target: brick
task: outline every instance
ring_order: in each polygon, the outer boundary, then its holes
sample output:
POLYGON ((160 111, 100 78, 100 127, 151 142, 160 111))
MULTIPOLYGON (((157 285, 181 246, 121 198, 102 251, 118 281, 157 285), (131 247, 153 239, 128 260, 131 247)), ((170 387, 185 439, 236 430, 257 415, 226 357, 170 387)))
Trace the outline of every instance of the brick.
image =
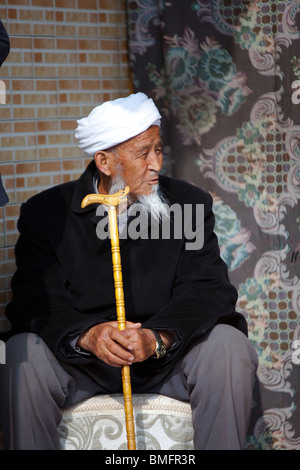
POLYGON ((58 116, 58 111, 56 106, 54 107, 47 106, 49 107, 45 107, 37 108, 36 111, 37 117, 38 119, 45 118, 57 118, 58 116))
POLYGON ((119 1, 117 0, 99 0, 99 9, 104 10, 106 9, 111 10, 118 10, 119 8, 119 1))
POLYGON ((52 185, 51 184, 51 178, 52 177, 44 175, 46 176, 40 176, 28 177, 27 180, 27 184, 31 187, 39 187, 43 186, 43 187, 52 185))
MULTIPOLYGON (((98 27, 96 26, 93 27, 90 25, 90 21, 88 19, 87 23, 89 23, 89 25, 87 26, 79 26, 78 29, 79 36, 81 37, 85 36, 86 37, 96 37, 98 32, 98 27)), ((94 40, 95 42, 95 39, 94 40)))
POLYGON ((114 26, 100 25, 100 29, 99 27, 101 37, 118 37, 119 35, 119 30, 118 26, 114 26))
POLYGON ((53 134, 55 135, 50 135, 48 136, 48 140, 50 145, 59 144, 70 144, 70 139, 69 135, 65 134, 53 134))
POLYGON ((98 18, 100 23, 106 23, 108 20, 108 15, 109 14, 105 13, 102 12, 98 14, 98 18))
POLYGON ((10 164, 0 164, 0 173, 2 176, 7 175, 13 175, 14 173, 14 165, 10 164))
POLYGON ((50 36, 54 35, 55 31, 55 27, 54 24, 48 24, 42 23, 44 24, 33 24, 32 27, 32 33, 33 35, 42 36, 50 36))
POLYGON ((2 137, 1 141, 2 147, 9 147, 9 146, 13 147, 26 146, 26 140, 25 136, 14 136, 10 137, 2 137))
POLYGON ((79 80, 69 79, 60 79, 58 82, 58 86, 60 90, 77 90, 79 87, 79 80))
POLYGON ((92 23, 97 23, 98 21, 98 16, 96 12, 90 12, 89 15, 89 21, 90 25, 92 23))
POLYGON ((26 6, 28 6, 28 0, 9 0, 9 2, 10 6, 15 5, 17 5, 19 7, 23 5, 26 6))
MULTIPOLYGON (((55 11, 55 21, 64 21, 64 13, 60 11, 55 11)), ((58 27, 58 25, 55 26, 58 27)))
POLYGON ((5 207, 6 216, 9 217, 19 217, 20 210, 20 206, 18 205, 12 205, 10 204, 5 207))
POLYGON ((15 160, 19 161, 30 160, 35 160, 36 156, 36 149, 34 148, 30 148, 26 147, 26 148, 19 150, 15 150, 15 160))
POLYGON ((75 118, 74 120, 64 120, 60 122, 60 126, 61 130, 70 130, 74 131, 77 126, 77 123, 75 122, 75 118))
POLYGON ((57 121, 50 120, 48 121, 38 121, 37 124, 37 130, 40 131, 57 131, 58 129, 58 125, 57 121))
POLYGON ((12 80, 12 84, 13 90, 18 91, 23 91, 34 90, 34 81, 33 79, 29 79, 23 80, 25 79, 20 80, 14 79, 16 80, 12 80))
MULTIPOLYGON (((9 33, 10 37, 13 37, 13 35, 21 34, 22 35, 27 36, 31 35, 32 31, 32 25, 29 23, 11 23, 9 29, 9 33)), ((14 40, 13 43, 14 45, 14 40)))
POLYGON ((48 65, 44 66, 42 65, 40 66, 35 66, 34 68, 35 76, 40 78, 44 77, 45 78, 54 78, 56 75, 56 71, 54 66, 48 65))
POLYGON ((66 12, 65 15, 65 21, 68 23, 76 23, 74 22, 83 23, 87 23, 88 19, 88 13, 74 11, 72 12, 66 12))
POLYGON ((57 76, 61 78, 62 77, 70 77, 77 76, 78 74, 77 66, 76 65, 72 66, 68 65, 69 66, 64 66, 60 65, 62 66, 57 66, 57 76))
POLYGON ((76 105, 72 106, 65 106, 61 105, 59 109, 60 116, 67 117, 73 116, 77 116, 81 114, 80 111, 80 107, 76 105))
MULTIPOLYGON (((13 124, 10 122, 0 122, 0 131, 1 135, 3 133, 7 133, 12 132, 13 124)), ((2 113, 1 116, 2 118, 2 113)))
POLYGON ((25 187, 25 178, 16 178, 16 187, 18 188, 22 187, 21 188, 25 187))
POLYGON ((28 9, 24 10, 20 9, 19 12, 19 19, 22 20, 33 22, 34 21, 43 21, 44 19, 44 14, 43 10, 32 9, 28 9))
POLYGON ((108 23, 114 24, 118 24, 122 26, 122 25, 126 24, 126 17, 125 12, 115 12, 111 13, 108 13, 108 23))
POLYGON ((0 263, 0 273, 3 274, 10 273, 14 272, 15 268, 15 263, 13 262, 6 262, 4 263, 0 263))
POLYGON ((79 68, 80 74, 81 76, 98 77, 99 75, 100 68, 97 66, 81 65, 79 68))
MULTIPOLYGON (((74 25, 66 25, 65 23, 61 25, 59 24, 56 25, 56 32, 57 36, 76 36, 77 32, 77 27, 74 25)), ((63 47, 61 40, 59 43, 59 47, 63 48, 63 47)), ((73 43, 72 42, 72 47, 67 47, 73 49, 74 47, 73 43)), ((64 19, 60 20, 63 21, 64 21, 64 19)))
POLYGON ((19 105, 23 104, 22 103, 22 96, 20 95, 13 95, 12 98, 12 103, 14 106, 19 105))
POLYGON ((16 229, 16 221, 14 220, 6 220, 5 227, 6 231, 15 231, 16 229))
POLYGON ((65 9, 70 8, 75 9, 76 7, 76 0, 55 0, 55 7, 58 8, 63 8, 65 9))
POLYGON ((53 172, 60 171, 60 162, 56 161, 48 161, 46 162, 40 162, 39 167, 40 171, 43 172, 53 172))
POLYGON ((36 49, 54 49, 55 47, 55 39, 53 38, 47 38, 35 37, 37 38, 33 38, 33 48, 36 49))
POLYGON ((100 83, 99 79, 92 79, 90 80, 82 80, 81 83, 81 89, 84 90, 96 90, 100 89, 100 83))
POLYGON ((11 49, 31 49, 32 47, 32 42, 31 38, 22 37, 18 37, 10 36, 10 41, 11 49))
POLYGON ((45 7, 44 8, 48 7, 52 8, 53 6, 53 1, 51 0, 32 0, 32 4, 33 8, 35 6, 45 7))
POLYGON ((35 173, 36 173, 38 169, 37 164, 36 162, 32 162, 30 163, 20 163, 16 165, 16 174, 35 173))
POLYGON ((97 41, 94 39, 82 39, 78 41, 79 50, 80 49, 87 49, 91 50, 98 49, 98 41, 97 41))
POLYGON ((8 19, 10 20, 17 19, 17 11, 16 9, 8 8, 7 11, 8 19))
POLYGON ((38 135, 38 137, 37 141, 38 145, 45 145, 46 143, 46 136, 44 135, 38 135))
POLYGON ((82 157, 83 155, 83 151, 76 146, 72 146, 74 147, 63 147, 60 149, 60 153, 61 157, 67 158, 71 158, 82 157))
POLYGON ((48 159, 59 158, 59 148, 43 148, 39 147, 38 150, 38 158, 41 159, 48 159))
POLYGON ((48 99, 50 95, 38 93, 32 93, 23 96, 23 101, 24 105, 28 105, 29 104, 33 105, 46 104, 49 102, 49 99, 48 99))
POLYGON ((67 160, 63 162, 62 165, 63 170, 83 169, 81 168, 83 168, 81 160, 67 160))
POLYGON ((24 77, 25 80, 28 80, 28 77, 32 77, 33 75, 33 69, 32 65, 30 65, 24 66, 26 65, 20 66, 16 66, 12 65, 11 68, 11 75, 14 76, 20 77, 24 77))
POLYGON ((13 107, 13 115, 15 119, 33 119, 35 116, 35 110, 31 107, 27 108, 21 107, 13 107))
POLYGON ((109 50, 111 51, 120 49, 119 48, 119 40, 117 39, 102 39, 104 40, 100 40, 100 50, 104 51, 105 50, 109 50))
POLYGON ((57 47, 57 49, 71 49, 76 50, 77 48, 77 44, 75 39, 59 39, 59 37, 56 41, 57 47))
POLYGON ((78 0, 78 8, 81 9, 92 9, 96 10, 97 8, 97 0, 78 0))
POLYGON ((6 245, 15 245, 17 241, 18 237, 18 233, 7 233, 5 237, 5 241, 6 245))
POLYGON ((28 132, 34 132, 35 130, 35 121, 23 121, 21 122, 14 122, 14 131, 18 133, 19 132, 23 132, 21 133, 28 132))
POLYGON ((56 81, 55 79, 46 79, 48 80, 40 79, 36 79, 35 82, 36 90, 39 91, 52 91, 57 90, 57 86, 56 81))

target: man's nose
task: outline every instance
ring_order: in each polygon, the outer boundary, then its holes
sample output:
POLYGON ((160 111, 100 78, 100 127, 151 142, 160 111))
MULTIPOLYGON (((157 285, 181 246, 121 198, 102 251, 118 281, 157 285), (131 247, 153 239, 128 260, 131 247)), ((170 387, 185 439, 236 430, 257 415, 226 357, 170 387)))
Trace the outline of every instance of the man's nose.
POLYGON ((156 154, 156 152, 152 152, 150 156, 148 166, 148 170, 153 171, 154 171, 157 173, 161 171, 163 159, 162 154, 156 154))

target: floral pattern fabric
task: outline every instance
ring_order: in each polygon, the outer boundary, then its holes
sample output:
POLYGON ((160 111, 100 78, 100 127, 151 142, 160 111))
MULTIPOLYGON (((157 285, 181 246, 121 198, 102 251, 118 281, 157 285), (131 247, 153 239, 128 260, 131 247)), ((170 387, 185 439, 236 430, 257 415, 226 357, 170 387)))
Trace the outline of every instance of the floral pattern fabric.
POLYGON ((259 355, 258 379, 261 411, 254 417, 247 443, 246 449, 300 449, 300 183, 300 91, 300 2, 284 0, 127 0, 130 62, 135 91, 143 91, 155 100, 163 117, 162 130, 165 160, 164 172, 199 186, 212 193, 221 254, 228 266, 230 278, 239 292, 238 308, 248 320, 249 336, 259 355))

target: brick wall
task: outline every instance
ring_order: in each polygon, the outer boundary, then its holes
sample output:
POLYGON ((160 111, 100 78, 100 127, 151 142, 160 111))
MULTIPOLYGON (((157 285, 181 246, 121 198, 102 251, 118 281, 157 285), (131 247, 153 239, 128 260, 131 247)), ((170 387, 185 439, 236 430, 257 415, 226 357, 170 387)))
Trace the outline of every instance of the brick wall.
POLYGON ((0 0, 0 17, 10 37, 11 47, 10 54, 0 69, 0 78, 6 85, 6 104, 0 104, 0 170, 9 201, 8 205, 0 209, 0 332, 9 327, 4 317, 4 309, 11 296, 10 287, 11 277, 15 269, 14 256, 14 246, 18 235, 16 225, 21 203, 45 188, 76 178, 82 173, 88 162, 76 145, 74 134, 77 119, 88 114, 97 103, 127 95, 131 90, 128 69, 126 29, 125 0, 0 0))

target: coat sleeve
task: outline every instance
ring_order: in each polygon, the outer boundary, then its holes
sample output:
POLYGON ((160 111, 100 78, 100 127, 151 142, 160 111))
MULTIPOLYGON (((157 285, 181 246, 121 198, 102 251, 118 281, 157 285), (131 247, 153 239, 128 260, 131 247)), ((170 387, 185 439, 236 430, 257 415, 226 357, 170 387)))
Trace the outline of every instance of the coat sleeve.
POLYGON ((53 351, 60 360, 69 362, 84 363, 96 359, 93 357, 83 356, 75 352, 66 339, 68 335, 79 334, 86 329, 100 322, 98 313, 86 315, 77 310, 73 297, 69 291, 62 267, 57 258, 55 251, 49 242, 46 231, 43 227, 42 216, 37 215, 32 206, 25 202, 21 208, 21 212, 18 224, 18 228, 20 235, 15 248, 15 256, 17 268, 12 280, 13 299, 6 308, 6 315, 12 326, 12 333, 27 332, 37 333, 53 351))
MULTIPOLYGON (((197 227, 197 221, 193 219, 193 231, 204 229, 204 239, 201 249, 186 249, 186 239, 182 246, 182 251, 177 270, 171 302, 162 308, 145 323, 142 327, 172 330, 176 332, 179 339, 177 347, 172 353, 160 360, 160 367, 166 366, 177 358, 196 340, 202 337, 218 323, 227 323, 237 328, 247 335, 247 324, 244 316, 234 310, 237 299, 237 292, 234 286, 229 282, 227 264, 221 259, 217 236, 214 232, 215 219, 212 209, 212 197, 206 192, 204 206, 204 227, 197 227)), ((155 361, 150 359, 146 365, 149 369, 158 367, 155 361)))
POLYGON ((1 20, 0 21, 0 66, 2 65, 9 53, 10 49, 10 41, 7 33, 5 29, 1 20))

